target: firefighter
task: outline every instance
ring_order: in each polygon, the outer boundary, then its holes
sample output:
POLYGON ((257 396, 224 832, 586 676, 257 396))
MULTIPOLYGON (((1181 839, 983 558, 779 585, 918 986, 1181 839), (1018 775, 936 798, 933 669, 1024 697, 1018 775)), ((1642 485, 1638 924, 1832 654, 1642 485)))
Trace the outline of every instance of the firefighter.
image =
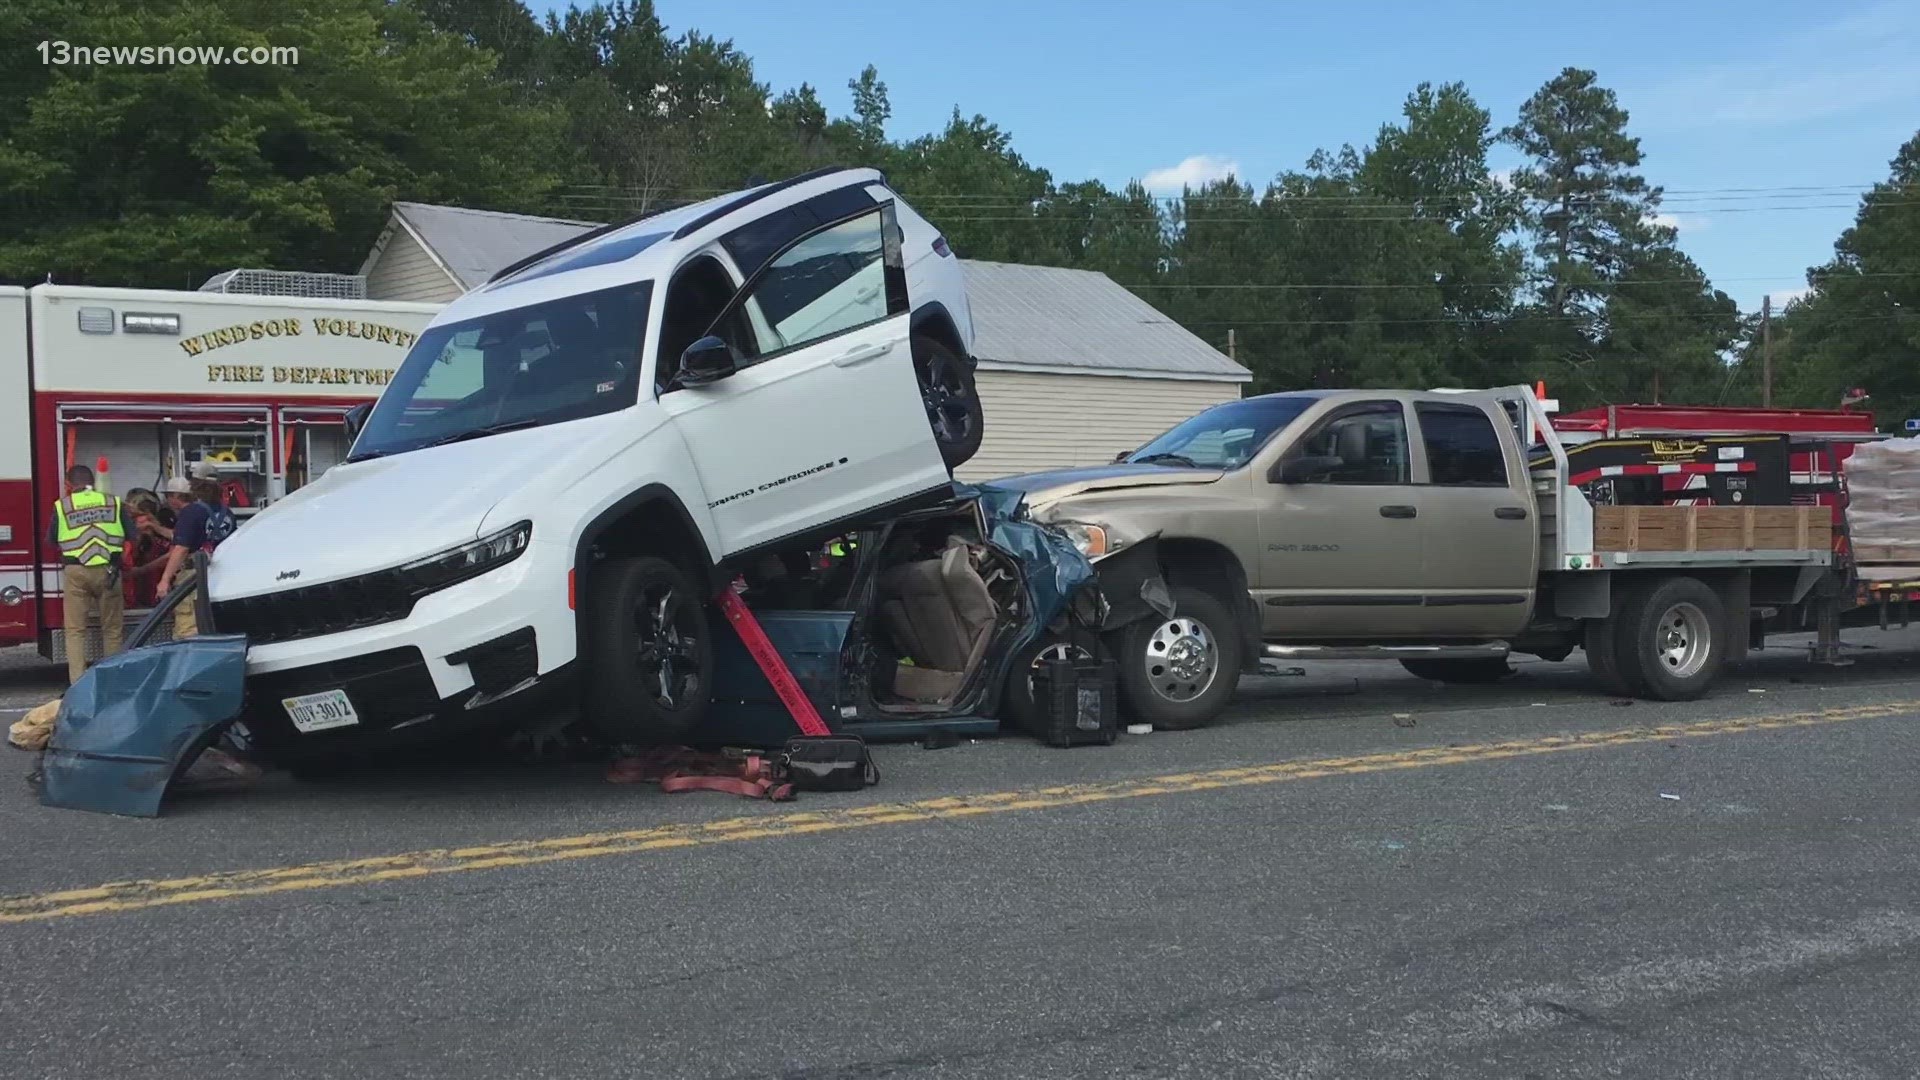
MULTIPOLYGON (((211 480, 197 479, 189 483, 195 502, 185 505, 178 511, 173 531, 173 544, 158 584, 158 592, 161 597, 167 596, 176 584, 183 588, 190 588, 194 582, 193 569, 181 569, 195 551, 211 553, 237 528, 236 520, 224 504, 220 485, 211 480)), ((184 600, 174 607, 174 638, 192 637, 198 630, 193 600, 184 600)))
POLYGON ((84 465, 74 465, 66 471, 67 494, 54 504, 48 535, 49 544, 61 553, 65 637, 70 684, 79 680, 88 667, 88 621, 97 611, 101 632, 101 657, 119 650, 124 633, 124 599, 119 578, 134 527, 129 510, 119 498, 94 490, 94 472, 84 465))

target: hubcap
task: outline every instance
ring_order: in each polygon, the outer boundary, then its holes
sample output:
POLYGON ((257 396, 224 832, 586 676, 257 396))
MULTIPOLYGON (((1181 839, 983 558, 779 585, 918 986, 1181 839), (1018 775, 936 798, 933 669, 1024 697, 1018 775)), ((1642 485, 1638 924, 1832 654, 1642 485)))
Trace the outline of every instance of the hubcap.
POLYGON ((634 611, 637 634, 637 669, 655 703, 665 710, 676 710, 694 701, 701 688, 701 677, 697 656, 697 639, 692 626, 692 613, 677 590, 668 585, 656 585, 645 591, 634 611))
POLYGON ((1162 624, 1148 640, 1143 660, 1149 683, 1160 697, 1173 702, 1188 702, 1203 695, 1212 686, 1217 675, 1218 649, 1211 631, 1203 624, 1191 618, 1175 618, 1162 624))
POLYGON ((1655 648, 1662 666, 1672 675, 1682 678, 1691 677, 1704 668, 1711 650, 1711 625, 1704 612, 1695 604, 1682 602, 1671 606, 1662 615, 1657 625, 1655 648))

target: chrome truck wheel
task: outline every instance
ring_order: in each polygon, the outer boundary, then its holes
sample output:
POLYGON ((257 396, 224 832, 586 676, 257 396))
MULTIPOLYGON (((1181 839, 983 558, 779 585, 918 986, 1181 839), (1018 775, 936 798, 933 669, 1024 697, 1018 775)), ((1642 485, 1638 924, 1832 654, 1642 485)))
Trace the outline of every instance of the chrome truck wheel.
POLYGON ((1177 586, 1170 590, 1175 609, 1172 618, 1150 617, 1113 633, 1110 647, 1120 664, 1121 703, 1131 719, 1166 729, 1188 729, 1208 724, 1226 707, 1237 684, 1242 660, 1241 637, 1230 608, 1218 598, 1196 588, 1177 586))
POLYGON ((1587 646, 1591 659, 1600 645, 1598 670, 1605 678, 1605 652, 1610 648, 1612 665, 1620 686, 1632 695, 1660 700, 1692 700, 1705 694, 1726 664, 1725 605, 1712 587, 1690 576, 1655 577, 1626 591, 1613 617, 1589 630, 1587 646))
POLYGON ((1141 660, 1147 681, 1153 692, 1169 702, 1182 703, 1196 699, 1210 689, 1218 673, 1218 647, 1213 633, 1207 625, 1194 618, 1177 617, 1162 623, 1149 637, 1141 660))

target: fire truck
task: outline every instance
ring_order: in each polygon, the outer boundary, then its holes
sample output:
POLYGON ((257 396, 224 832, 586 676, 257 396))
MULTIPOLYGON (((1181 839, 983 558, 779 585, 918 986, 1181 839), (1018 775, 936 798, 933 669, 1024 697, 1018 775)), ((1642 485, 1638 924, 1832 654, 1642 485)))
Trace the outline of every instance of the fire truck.
MULTIPOLYGON (((341 275, 239 269, 218 275, 196 292, 67 286, 0 287, 0 647, 32 643, 47 659, 64 660, 73 643, 65 641, 59 557, 45 537, 53 503, 64 493, 63 472, 74 463, 93 468, 100 488, 123 497, 136 488, 159 492, 171 476, 187 476, 197 463, 211 464, 242 527, 251 514, 321 475, 347 453, 343 414, 378 395, 439 305, 366 301, 362 279, 341 275)), ((145 615, 134 579, 124 577, 130 625, 145 615)), ((98 656, 98 627, 82 647, 98 656)), ((342 522, 343 542, 350 542, 351 522, 342 522)))

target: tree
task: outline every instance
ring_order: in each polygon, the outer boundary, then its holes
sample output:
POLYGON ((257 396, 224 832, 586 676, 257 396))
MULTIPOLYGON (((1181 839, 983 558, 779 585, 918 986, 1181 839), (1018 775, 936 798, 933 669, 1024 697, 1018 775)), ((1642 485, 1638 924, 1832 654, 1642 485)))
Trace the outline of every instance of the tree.
POLYGON ((539 67, 544 37, 541 26, 521 0, 404 0, 431 28, 460 37, 475 48, 487 50, 498 58, 497 75, 503 79, 533 88, 543 79, 539 67))
POLYGON ((886 84, 879 80, 877 69, 869 64, 856 79, 849 81, 848 87, 853 96, 853 110, 852 131, 854 138, 852 149, 859 155, 878 155, 886 149, 885 123, 891 116, 891 107, 886 84))
POLYGON ((1522 364, 1537 377, 1570 376, 1569 404, 1667 397, 1672 387, 1693 395, 1723 381, 1726 361, 1740 334, 1738 311, 1725 294, 1714 291, 1696 265, 1675 249, 1676 229, 1658 220, 1661 192, 1635 171, 1642 159, 1639 141, 1627 133, 1628 114, 1591 71, 1568 67, 1532 96, 1502 135, 1531 159, 1512 175, 1513 186, 1522 199, 1521 223, 1531 235, 1533 304, 1518 311, 1511 338, 1533 355, 1522 364))
POLYGON ((0 38, 24 55, 28 33, 76 42, 141 42, 296 47, 297 65, 29 65, 11 58, 11 78, 0 89, 0 278, 18 281, 58 280, 182 288, 235 266, 283 266, 349 272, 357 266, 397 196, 504 210, 538 203, 560 178, 552 162, 565 159, 553 111, 519 102, 495 77, 495 57, 427 24, 415 10, 371 0, 287 0, 282 4, 226 3, 156 5, 135 0, 14 0, 0 38))
POLYGON ((1624 132, 1628 117, 1611 90, 1598 86, 1595 72, 1568 67, 1522 104, 1519 121, 1502 134, 1533 161, 1512 175, 1513 185, 1525 200, 1525 223, 1533 230, 1538 283, 1549 313, 1557 318, 1574 313, 1593 313, 1604 304, 1608 284, 1625 268, 1630 252, 1674 240, 1673 229, 1655 223, 1661 193, 1632 170, 1642 162, 1639 141, 1624 132))
POLYGON ((1803 301, 1793 304, 1775 326, 1776 369, 1787 398, 1799 404, 1831 408, 1849 388, 1862 387, 1871 392, 1874 412, 1893 425, 1920 414, 1920 133, 1916 133, 1893 157, 1888 178, 1863 195, 1854 223, 1836 240, 1834 259, 1808 272, 1813 292, 1803 301))
POLYGON ((1520 253, 1502 238, 1514 225, 1516 202, 1490 179, 1485 156, 1494 139, 1490 117, 1459 84, 1421 84, 1405 100, 1402 123, 1382 125, 1372 146, 1317 152, 1303 170, 1284 172, 1256 200, 1252 189, 1231 180, 1186 193, 1177 209, 1171 265, 1160 295, 1179 320, 1218 345, 1229 327, 1236 331, 1239 357, 1256 373, 1256 391, 1321 386, 1426 386, 1483 382, 1501 367, 1495 334, 1519 284, 1520 253))
POLYGON ((929 216, 942 229, 955 251, 965 258, 1005 261, 1026 261, 1033 248, 1036 209, 1053 190, 1050 174, 1029 164, 1011 149, 1012 136, 979 115, 964 119, 956 107, 945 129, 936 135, 921 136, 894 147, 881 160, 862 162, 882 166, 906 199, 929 216))

